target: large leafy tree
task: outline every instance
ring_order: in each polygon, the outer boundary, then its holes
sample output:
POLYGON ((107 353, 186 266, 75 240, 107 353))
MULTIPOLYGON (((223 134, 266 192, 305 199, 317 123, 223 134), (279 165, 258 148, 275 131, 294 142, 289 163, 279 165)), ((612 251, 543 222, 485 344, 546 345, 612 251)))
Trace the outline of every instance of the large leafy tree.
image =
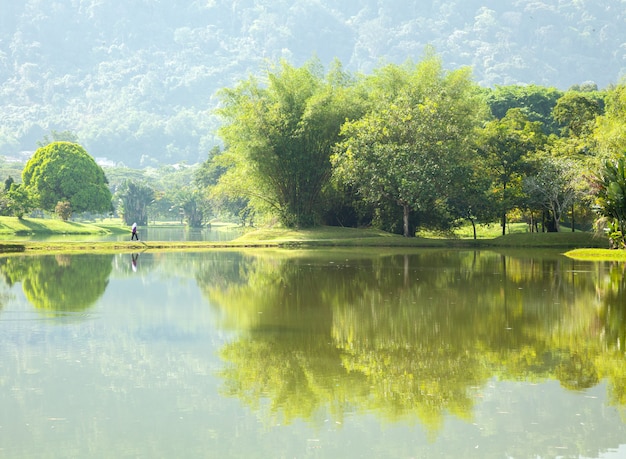
POLYGON ((507 213, 513 208, 521 204, 523 195, 522 186, 523 177, 529 172, 529 155, 538 150, 545 144, 546 138, 542 131, 541 122, 530 122, 521 109, 515 108, 509 110, 504 118, 491 121, 484 128, 480 137, 480 151, 492 181, 492 198, 499 208, 501 217, 502 234, 506 234, 507 213))
POLYGON ((333 160, 337 179, 355 188, 366 201, 376 204, 391 202, 403 209, 403 234, 407 237, 413 236, 409 225, 411 212, 421 213, 445 210, 447 197, 455 182, 465 178, 456 174, 459 165, 466 162, 472 135, 479 121, 486 117, 486 108, 467 69, 445 72, 440 59, 430 51, 423 61, 416 65, 409 62, 403 66, 390 65, 382 68, 366 81, 370 106, 368 112, 360 119, 346 123, 341 131, 345 140, 337 147, 333 160))
POLYGON ((238 188, 237 192, 257 202, 262 201, 277 213, 282 223, 288 226, 309 226, 314 224, 322 202, 321 193, 331 174, 330 156, 332 146, 336 143, 341 125, 345 119, 354 115, 357 105, 351 102, 349 95, 350 80, 338 64, 325 76, 317 62, 312 61, 299 68, 295 68, 283 61, 276 67, 269 70, 265 77, 266 85, 253 78, 243 82, 233 89, 227 89, 221 92, 222 107, 219 112, 226 122, 220 133, 235 164, 223 177, 222 181, 238 188))
POLYGON ((51 143, 38 149, 27 163, 22 173, 23 184, 33 199, 37 207, 47 211, 53 212, 59 202, 66 201, 70 203, 72 212, 108 212, 111 208, 111 194, 104 171, 82 147, 75 143, 61 141, 51 143))

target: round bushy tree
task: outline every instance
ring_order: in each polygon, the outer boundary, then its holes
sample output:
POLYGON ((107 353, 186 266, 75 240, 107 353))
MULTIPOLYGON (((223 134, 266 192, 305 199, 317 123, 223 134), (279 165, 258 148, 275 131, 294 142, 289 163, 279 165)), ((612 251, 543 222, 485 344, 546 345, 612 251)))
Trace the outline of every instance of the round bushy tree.
POLYGON ((79 144, 68 142, 54 142, 38 149, 27 163, 22 174, 23 183, 37 207, 47 211, 54 212, 58 202, 69 201, 71 212, 105 212, 111 209, 111 194, 104 171, 86 151, 79 144))

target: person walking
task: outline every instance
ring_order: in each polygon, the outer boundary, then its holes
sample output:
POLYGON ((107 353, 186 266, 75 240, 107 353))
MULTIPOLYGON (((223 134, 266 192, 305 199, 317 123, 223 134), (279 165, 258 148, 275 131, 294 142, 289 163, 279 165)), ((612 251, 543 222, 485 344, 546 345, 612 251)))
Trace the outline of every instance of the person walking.
POLYGON ((139 241, 137 230, 137 224, 135 223, 134 222, 131 228, 132 230, 131 241, 135 239, 138 241, 139 241))

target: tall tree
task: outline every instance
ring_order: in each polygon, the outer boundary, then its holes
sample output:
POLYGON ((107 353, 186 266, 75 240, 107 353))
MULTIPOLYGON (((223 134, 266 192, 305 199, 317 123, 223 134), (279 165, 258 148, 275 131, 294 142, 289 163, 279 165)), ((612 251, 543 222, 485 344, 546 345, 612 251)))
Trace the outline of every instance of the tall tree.
POLYGON ((626 131, 624 127, 626 124, 626 84, 621 84, 607 91, 605 113, 597 119, 597 124, 594 134, 595 145, 601 164, 607 160, 614 160, 621 157, 626 148, 626 131))
POLYGON ((69 201, 72 212, 108 212, 111 208, 111 194, 104 171, 80 145, 74 143, 61 141, 51 143, 38 149, 27 163, 22 173, 23 185, 32 197, 37 207, 53 213, 58 202, 69 201))
POLYGON ((333 158, 336 175, 342 181, 358 190, 363 199, 372 203, 392 202, 401 207, 403 212, 403 234, 407 237, 413 236, 409 225, 411 212, 428 212, 446 206, 446 199, 450 188, 459 177, 454 176, 455 165, 465 162, 471 143, 471 136, 480 121, 486 116, 486 108, 467 68, 446 73, 442 66, 441 59, 429 50, 424 60, 418 64, 407 63, 403 66, 390 65, 381 69, 365 82, 370 96, 368 112, 360 119, 346 123, 342 130, 344 141, 339 145, 333 158))
POLYGON ((508 211, 517 206, 522 194, 522 180, 528 170, 529 165, 527 155, 539 149, 544 145, 546 138, 542 131, 541 123, 529 121, 522 110, 516 108, 509 110, 504 118, 491 121, 486 125, 481 134, 480 145, 480 150, 489 171, 491 171, 492 191, 495 200, 499 205, 501 218, 502 234, 506 234, 507 216, 508 211))
POLYGON ((552 228, 554 232, 558 232, 563 214, 569 209, 580 195, 580 191, 576 183, 580 181, 580 171, 573 160, 561 157, 549 157, 538 159, 537 172, 531 176, 525 177, 523 181, 524 188, 531 199, 536 202, 549 214, 552 228))
POLYGON ((147 225, 148 221, 148 206, 155 200, 155 192, 153 188, 144 183, 125 180, 116 194, 121 203, 121 211, 125 224, 129 225, 136 223, 141 226, 147 225))
POLYGON ((229 151, 236 159, 235 167, 226 176, 236 175, 238 180, 231 180, 239 189, 240 194, 263 201, 276 211, 282 223, 288 226, 309 226, 314 224, 321 200, 321 193, 331 174, 330 157, 332 147, 338 139, 339 130, 344 120, 353 117, 356 107, 349 97, 350 79, 337 64, 325 77, 317 61, 311 61, 299 68, 294 68, 283 60, 278 66, 270 69, 265 76, 268 85, 263 86, 253 77, 233 88, 221 91, 222 108, 218 112, 227 121, 220 133, 229 151))

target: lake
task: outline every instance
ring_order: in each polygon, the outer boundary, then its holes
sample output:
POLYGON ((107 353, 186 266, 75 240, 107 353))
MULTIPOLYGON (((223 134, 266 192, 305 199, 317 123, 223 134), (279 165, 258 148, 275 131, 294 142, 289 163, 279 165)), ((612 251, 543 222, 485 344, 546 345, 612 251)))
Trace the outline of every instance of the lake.
POLYGON ((112 255, 9 256, 0 259, 0 457, 21 458, 601 458, 626 458, 626 264, 572 261, 554 251, 516 251, 335 249, 310 251, 299 250, 209 251, 194 253, 123 253, 112 255))

